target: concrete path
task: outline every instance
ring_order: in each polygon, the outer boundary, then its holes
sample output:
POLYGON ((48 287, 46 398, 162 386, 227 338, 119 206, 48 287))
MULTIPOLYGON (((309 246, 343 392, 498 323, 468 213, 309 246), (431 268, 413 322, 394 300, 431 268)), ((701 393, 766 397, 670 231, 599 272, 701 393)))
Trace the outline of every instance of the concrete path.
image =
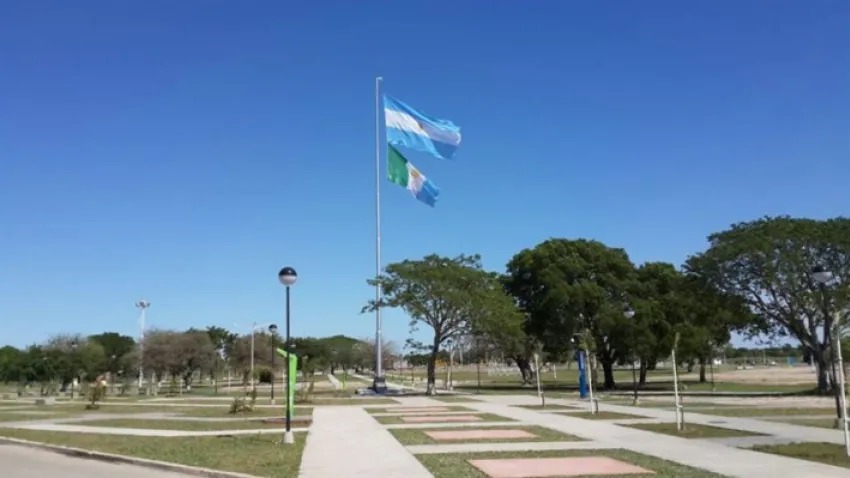
MULTIPOLYGON (((787 476, 797 478, 845 478, 849 475, 847 469, 801 460, 729 447, 723 444, 702 440, 691 440, 624 427, 611 423, 574 418, 567 414, 558 415, 503 405, 504 398, 493 396, 486 398, 489 403, 476 404, 472 403, 464 405, 484 412, 491 413, 570 434, 598 442, 606 446, 612 446, 733 477, 748 478, 773 478, 787 476)), ((752 428, 759 428, 761 423, 765 425, 763 433, 769 433, 767 429, 788 432, 780 429, 785 426, 814 432, 800 436, 797 441, 825 441, 817 439, 823 436, 818 429, 790 425, 772 424, 751 420, 740 419, 743 425, 748 425, 752 428)), ((600 409, 628 413, 638 414, 653 417, 657 411, 632 407, 604 405, 600 409)), ((689 415, 691 423, 714 421, 718 417, 689 415)))
POLYGON ((133 478, 185 478, 192 475, 181 474, 156 470, 150 468, 121 464, 106 463, 94 460, 74 458, 51 452, 13 445, 0 444, 0 464, 2 464, 2 477, 7 478, 37 478, 52 477, 75 478, 110 477, 133 478))
POLYGON ((415 454, 467 453, 490 452, 519 452, 553 450, 592 450, 616 448, 615 446, 586 441, 584 442, 575 441, 571 442, 516 442, 494 443, 469 443, 422 445, 407 446, 408 451, 415 454))
POLYGON ((352 407, 327 406, 314 408, 313 421, 307 439, 300 467, 299 478, 432 478, 431 473, 386 430, 363 409, 352 407))
MULTIPOLYGON (((417 396, 409 397, 399 396, 393 398, 400 403, 399 404, 398 408, 427 407, 449 407, 453 404, 446 403, 424 396, 417 396)), ((392 409, 394 406, 388 406, 387 409, 392 409)))

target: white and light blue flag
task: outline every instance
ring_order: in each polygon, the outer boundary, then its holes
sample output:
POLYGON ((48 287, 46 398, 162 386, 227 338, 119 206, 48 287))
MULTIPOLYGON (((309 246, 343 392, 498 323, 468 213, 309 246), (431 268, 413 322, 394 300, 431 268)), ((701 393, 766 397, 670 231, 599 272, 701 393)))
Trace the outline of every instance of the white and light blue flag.
POLYGON ((441 159, 451 159, 461 142, 461 136, 460 127, 448 120, 434 118, 416 110, 404 103, 384 94, 384 106, 387 141, 392 144, 406 147, 431 154, 441 159))

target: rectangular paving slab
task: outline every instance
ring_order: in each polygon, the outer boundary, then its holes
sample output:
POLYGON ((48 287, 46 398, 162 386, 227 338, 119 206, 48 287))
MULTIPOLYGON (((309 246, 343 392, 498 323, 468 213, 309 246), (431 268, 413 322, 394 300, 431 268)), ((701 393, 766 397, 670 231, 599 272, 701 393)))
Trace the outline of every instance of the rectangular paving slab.
POLYGON ((406 413, 445 412, 451 411, 451 409, 446 407, 387 407, 386 410, 389 413, 406 413))
POLYGON ((432 431, 423 432, 433 440, 462 440, 485 439, 522 439, 535 438, 538 436, 525 430, 519 429, 474 429, 470 430, 432 431))
POLYGON ((470 464, 477 468, 491 478, 534 478, 609 475, 653 474, 654 472, 622 461, 607 457, 571 457, 567 458, 530 458, 469 460, 470 464))
POLYGON ((425 423, 458 422, 468 422, 481 421, 480 417, 473 415, 426 415, 424 416, 404 416, 400 417, 400 420, 407 423, 425 423))

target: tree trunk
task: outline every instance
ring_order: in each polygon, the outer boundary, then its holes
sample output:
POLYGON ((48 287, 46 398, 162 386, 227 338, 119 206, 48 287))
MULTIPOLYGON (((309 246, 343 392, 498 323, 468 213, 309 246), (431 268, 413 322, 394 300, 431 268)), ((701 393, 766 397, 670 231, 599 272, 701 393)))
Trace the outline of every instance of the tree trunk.
POLYGON ((649 366, 646 360, 641 359, 640 363, 639 380, 639 386, 643 388, 646 384, 647 372, 649 366))
POLYGON ((701 357, 699 360, 700 369, 699 372, 699 383, 706 383, 707 379, 706 378, 706 359, 701 357))
POLYGON ((532 383, 533 375, 531 369, 530 362, 524 357, 519 356, 515 356, 511 358, 513 358, 521 373, 522 381, 523 385, 530 384, 532 383))
POLYGON ((436 395, 436 361, 438 356, 441 339, 440 335, 435 333, 434 341, 432 347, 431 353, 428 359, 427 368, 427 382, 426 395, 436 395))
POLYGON ((829 376, 830 366, 826 358, 826 353, 821 350, 820 353, 813 353, 813 358, 816 364, 818 383, 818 392, 822 395, 828 395, 830 392, 829 376))
POLYGON ((693 370, 695 364, 693 360, 689 360, 687 363, 687 373, 691 373, 693 370))
POLYGON ((612 390, 616 386, 613 373, 613 362, 611 361, 605 360, 601 362, 603 370, 604 379, 603 388, 607 390, 612 390))

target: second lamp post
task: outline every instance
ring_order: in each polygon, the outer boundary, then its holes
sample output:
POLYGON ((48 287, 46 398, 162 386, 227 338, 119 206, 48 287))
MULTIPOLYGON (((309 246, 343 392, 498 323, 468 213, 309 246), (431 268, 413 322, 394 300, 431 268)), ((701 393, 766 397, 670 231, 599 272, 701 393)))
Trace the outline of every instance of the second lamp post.
POLYGON ((291 383, 290 370, 290 355, 291 351, 290 336, 290 287, 295 284, 298 278, 297 273, 292 267, 284 267, 279 272, 278 276, 280 281, 285 287, 286 292, 285 315, 285 336, 284 349, 286 352, 285 374, 286 378, 286 404, 285 425, 284 444, 294 444, 294 436, 291 430, 291 417, 292 403, 289 403, 293 396, 293 392, 290 388, 291 383))
POLYGON ((272 404, 274 404, 275 398, 275 379, 276 375, 275 360, 276 353, 275 344, 275 339, 278 328, 276 324, 272 324, 267 327, 271 337, 271 386, 270 399, 272 404))
MULTIPOLYGON (((632 346, 632 352, 630 360, 633 379, 633 405, 638 405, 639 401, 638 396, 637 379, 635 363, 636 359, 635 352, 636 345, 635 340, 635 329, 636 327, 633 321, 631 325, 632 334, 631 338, 632 346)), ((635 312, 630 306, 626 305, 623 313, 625 318, 631 320, 635 316, 635 312)))

